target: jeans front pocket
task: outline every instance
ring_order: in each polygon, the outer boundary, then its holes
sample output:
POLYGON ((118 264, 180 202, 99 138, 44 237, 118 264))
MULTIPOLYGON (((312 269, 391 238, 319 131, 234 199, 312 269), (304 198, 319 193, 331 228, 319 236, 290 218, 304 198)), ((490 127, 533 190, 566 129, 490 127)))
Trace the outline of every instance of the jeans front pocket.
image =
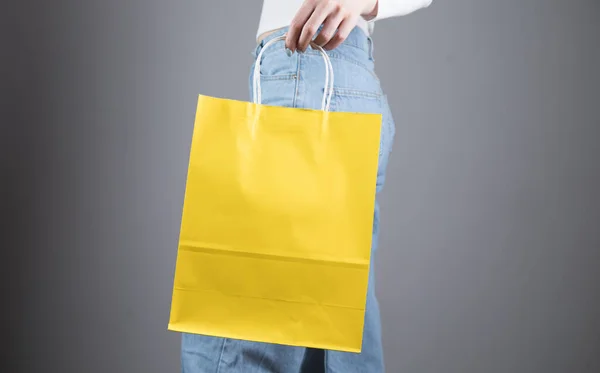
MULTIPOLYGON (((296 90, 297 78, 297 73, 294 66, 282 66, 270 60, 265 60, 261 65, 259 77, 260 81, 261 100, 261 104, 275 106, 294 107, 294 95, 296 90)), ((255 61, 250 71, 249 78, 249 89, 250 99, 254 100, 254 84, 253 80, 254 68, 257 61, 255 61)))

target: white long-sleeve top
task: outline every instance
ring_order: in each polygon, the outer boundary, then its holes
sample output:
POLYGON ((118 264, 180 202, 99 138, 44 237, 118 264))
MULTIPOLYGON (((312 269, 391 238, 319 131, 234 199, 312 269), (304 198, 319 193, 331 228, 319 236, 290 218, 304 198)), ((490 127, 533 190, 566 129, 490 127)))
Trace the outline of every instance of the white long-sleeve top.
MULTIPOLYGON (((304 0, 264 0, 257 34, 257 38, 264 33, 270 31, 278 29, 289 25, 295 14, 302 4, 304 0)), ((423 8, 427 7, 431 4, 432 0, 378 0, 378 10, 377 15, 374 19, 367 21, 360 17, 358 24, 368 35, 372 34, 375 21, 387 18, 406 15, 423 8)))

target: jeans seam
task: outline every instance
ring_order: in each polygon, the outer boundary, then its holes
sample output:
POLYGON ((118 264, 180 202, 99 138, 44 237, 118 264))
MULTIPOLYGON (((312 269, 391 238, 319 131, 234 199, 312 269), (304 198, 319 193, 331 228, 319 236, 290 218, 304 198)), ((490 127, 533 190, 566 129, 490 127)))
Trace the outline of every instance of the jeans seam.
POLYGON ((224 337, 222 346, 221 351, 219 358, 219 362, 217 366, 217 370, 216 373, 220 373, 221 369, 220 369, 222 365, 223 361, 223 357, 225 348, 225 345, 227 341, 226 337, 225 339, 224 337))
POLYGON ((297 58, 296 56, 297 61, 296 78, 296 80, 292 102, 292 106, 293 108, 297 107, 297 99, 300 82, 301 60, 301 56, 298 54, 297 58))
POLYGON ((287 80, 292 80, 296 79, 296 74, 286 74, 266 75, 262 75, 262 74, 258 77, 263 81, 268 81, 287 80))
POLYGON ((379 157, 380 159, 383 154, 383 148, 384 142, 387 138, 386 130, 387 126, 384 116, 385 115, 384 111, 386 108, 386 102, 384 102, 385 98, 386 97, 382 97, 379 101, 380 109, 381 114, 382 112, 382 120, 380 136, 380 146, 379 157))
POLYGON ((335 95, 347 97, 367 98, 376 99, 381 99, 383 94, 379 93, 373 92, 354 89, 341 87, 334 87, 333 90, 333 94, 335 95))

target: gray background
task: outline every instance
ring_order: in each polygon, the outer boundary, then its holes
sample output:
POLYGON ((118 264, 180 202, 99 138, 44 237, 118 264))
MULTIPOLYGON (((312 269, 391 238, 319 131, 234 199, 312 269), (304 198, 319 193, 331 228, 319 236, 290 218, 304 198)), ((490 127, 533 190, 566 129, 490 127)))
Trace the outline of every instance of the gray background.
MULTIPOLYGON (((600 72, 600 3, 596 0, 438 0, 428 10, 378 23, 374 33, 377 69, 390 99, 397 124, 397 138, 384 194, 378 284, 383 316, 388 371, 428 373, 600 372, 600 199, 600 72)), ((22 1, 3 4, 1 38, 2 119, 1 131, 2 291, 4 372, 174 372, 179 370, 179 336, 166 330, 189 145, 197 93, 247 100, 247 78, 261 1, 234 0, 22 1)))

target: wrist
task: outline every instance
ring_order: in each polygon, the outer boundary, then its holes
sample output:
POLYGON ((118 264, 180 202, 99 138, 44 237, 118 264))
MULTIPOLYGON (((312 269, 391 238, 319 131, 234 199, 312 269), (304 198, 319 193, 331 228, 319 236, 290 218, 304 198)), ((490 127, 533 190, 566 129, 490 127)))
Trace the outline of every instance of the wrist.
POLYGON ((368 0, 366 3, 362 13, 362 17, 368 20, 375 18, 377 14, 378 10, 378 0, 368 0))

